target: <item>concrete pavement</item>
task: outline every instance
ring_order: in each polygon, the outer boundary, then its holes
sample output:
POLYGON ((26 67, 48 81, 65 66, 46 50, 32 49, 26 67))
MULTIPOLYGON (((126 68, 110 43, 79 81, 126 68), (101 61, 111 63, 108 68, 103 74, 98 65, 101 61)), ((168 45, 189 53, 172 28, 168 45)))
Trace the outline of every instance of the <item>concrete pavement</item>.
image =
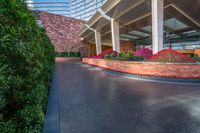
POLYGON ((196 85, 187 85, 164 83, 152 82, 141 80, 125 78, 122 76, 117 76, 103 71, 98 68, 79 63, 56 63, 55 82, 54 88, 56 88, 58 93, 58 98, 59 128, 61 133, 200 133, 200 86, 196 85))

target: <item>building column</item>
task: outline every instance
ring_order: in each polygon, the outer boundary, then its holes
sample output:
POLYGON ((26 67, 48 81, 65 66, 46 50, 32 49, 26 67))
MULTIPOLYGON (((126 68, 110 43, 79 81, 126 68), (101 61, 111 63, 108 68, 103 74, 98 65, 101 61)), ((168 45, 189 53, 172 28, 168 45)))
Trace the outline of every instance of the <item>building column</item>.
POLYGON ((118 23, 113 19, 111 17, 111 27, 112 37, 112 41, 113 51, 121 52, 120 51, 120 46, 119 31, 119 23, 118 23))
POLYGON ((95 35, 96 49, 96 53, 97 55, 101 53, 102 52, 101 43, 101 33, 99 31, 95 30, 95 35))
POLYGON ((164 4, 164 0, 152 0, 152 36, 153 50, 153 54, 154 54, 163 49, 163 20, 164 4))

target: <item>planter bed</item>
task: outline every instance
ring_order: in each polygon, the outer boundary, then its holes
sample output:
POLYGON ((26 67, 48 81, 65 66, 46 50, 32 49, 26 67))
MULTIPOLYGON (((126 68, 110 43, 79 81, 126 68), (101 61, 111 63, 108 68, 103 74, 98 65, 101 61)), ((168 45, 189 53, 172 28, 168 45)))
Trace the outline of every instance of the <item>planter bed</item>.
POLYGON ((151 76, 160 77, 179 78, 200 78, 200 64, 186 63, 169 63, 149 62, 141 62, 121 61, 114 60, 96 59, 88 58, 84 58, 83 57, 82 62, 85 63, 103 68, 115 71, 127 73, 142 76, 151 76))
POLYGON ((65 63, 68 62, 80 62, 81 60, 81 58, 79 57, 56 57, 55 60, 57 62, 65 63))

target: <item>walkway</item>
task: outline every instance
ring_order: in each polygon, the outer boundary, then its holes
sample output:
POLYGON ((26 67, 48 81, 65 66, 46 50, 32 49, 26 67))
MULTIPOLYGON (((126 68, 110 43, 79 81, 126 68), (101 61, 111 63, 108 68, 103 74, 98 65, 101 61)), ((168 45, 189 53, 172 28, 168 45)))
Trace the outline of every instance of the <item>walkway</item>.
MULTIPOLYGON (((91 67, 80 63, 56 63, 56 70, 54 78, 55 83, 54 88, 58 89, 59 118, 60 124, 60 132, 63 133, 200 133, 200 86, 176 85, 161 83, 155 83, 146 81, 130 79, 119 76, 113 75, 104 71, 102 71, 95 67, 91 67)), ((55 111, 56 106, 52 107, 55 111)))

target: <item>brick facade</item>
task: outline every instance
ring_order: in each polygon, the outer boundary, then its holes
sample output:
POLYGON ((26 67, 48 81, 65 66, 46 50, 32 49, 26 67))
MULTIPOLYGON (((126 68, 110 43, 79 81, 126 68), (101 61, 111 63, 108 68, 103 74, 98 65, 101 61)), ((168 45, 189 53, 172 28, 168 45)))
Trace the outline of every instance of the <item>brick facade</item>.
POLYGON ((127 52, 127 51, 131 52, 135 52, 136 48, 134 41, 129 41, 127 42, 121 42, 120 45, 120 51, 123 52, 127 52))
MULTIPOLYGON (((96 55, 96 44, 92 43, 88 43, 88 54, 89 56, 93 56, 96 55)), ((112 49, 112 46, 102 45, 102 51, 104 51, 108 49, 112 49)))
MULTIPOLYGON (((129 41, 127 42, 120 42, 120 51, 123 52, 129 51, 130 52, 135 52, 135 43, 133 41, 129 41)), ((87 43, 88 47, 88 55, 92 56, 96 55, 96 44, 92 43, 87 43)), ((109 49, 112 49, 112 46, 102 45, 102 51, 109 49)))
POLYGON ((198 55, 199 58, 200 56, 200 49, 195 49, 194 54, 198 55))
POLYGON ((154 76, 163 77, 182 78, 200 78, 200 64, 187 64, 181 63, 183 64, 167 63, 148 62, 135 62, 121 61, 107 60, 101 59, 97 59, 83 58, 82 61, 83 62, 91 65, 98 66, 103 68, 121 72, 129 73, 131 74, 145 76, 154 76))
POLYGON ((39 16, 43 26, 44 26, 45 29, 47 34, 55 48, 55 51, 58 52, 64 52, 66 51, 71 52, 75 52, 79 51, 83 54, 87 54, 87 50, 88 50, 87 46, 88 45, 83 42, 81 42, 81 39, 78 34, 79 31, 82 27, 85 22, 84 21, 68 17, 52 14, 45 12, 39 12, 39 16))
POLYGON ((197 49, 193 49, 187 50, 189 49, 184 50, 186 49, 182 50, 176 50, 179 52, 185 54, 194 54, 200 57, 200 49, 198 47, 197 49))

